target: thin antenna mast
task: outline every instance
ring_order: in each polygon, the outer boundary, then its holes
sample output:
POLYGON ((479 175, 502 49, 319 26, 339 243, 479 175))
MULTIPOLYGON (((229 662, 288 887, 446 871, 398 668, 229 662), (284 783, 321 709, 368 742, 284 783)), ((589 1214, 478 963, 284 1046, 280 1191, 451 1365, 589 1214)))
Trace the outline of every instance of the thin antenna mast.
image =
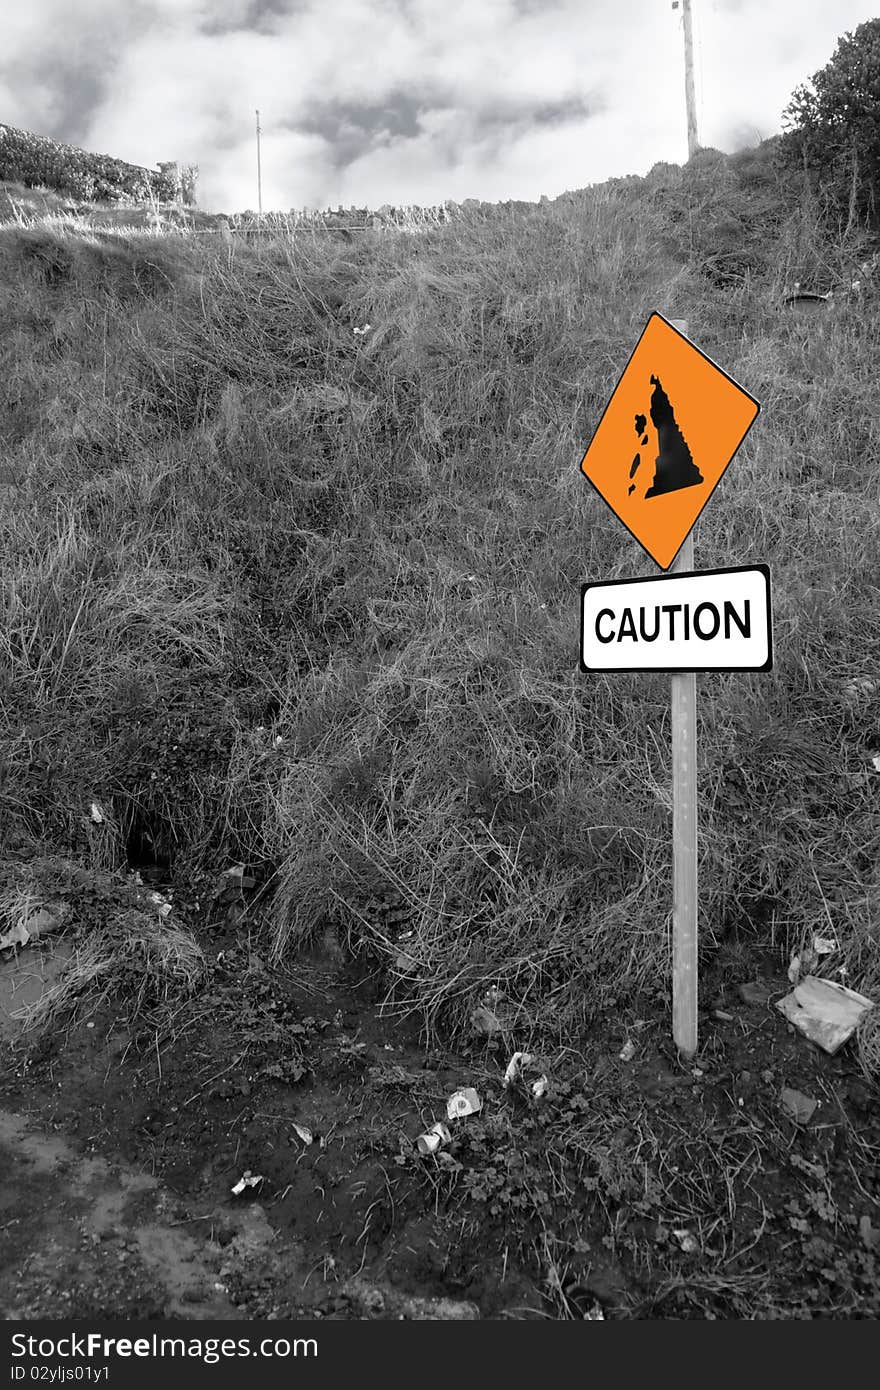
POLYGON ((256 109, 256 133, 257 155, 258 198, 258 212, 261 219, 262 216, 262 199, 261 176, 261 155, 260 138, 261 134, 259 109, 256 109))

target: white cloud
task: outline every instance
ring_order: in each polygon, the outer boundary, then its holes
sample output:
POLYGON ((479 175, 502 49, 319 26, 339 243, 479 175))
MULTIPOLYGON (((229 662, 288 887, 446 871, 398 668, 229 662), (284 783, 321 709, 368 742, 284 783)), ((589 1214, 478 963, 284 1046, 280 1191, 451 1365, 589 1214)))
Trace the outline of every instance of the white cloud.
MULTIPOLYGON (((232 210, 256 205, 255 107, 262 111, 264 207, 439 201, 446 197, 533 198, 686 157, 680 13, 666 0, 540 0, 179 0, 34 0, 4 8, 0 65, 0 119, 147 165, 172 158, 199 163, 201 205, 232 210)), ((779 130, 782 111, 795 87, 828 61, 841 34, 873 16, 866 0, 694 0, 701 141, 728 150, 779 130)))

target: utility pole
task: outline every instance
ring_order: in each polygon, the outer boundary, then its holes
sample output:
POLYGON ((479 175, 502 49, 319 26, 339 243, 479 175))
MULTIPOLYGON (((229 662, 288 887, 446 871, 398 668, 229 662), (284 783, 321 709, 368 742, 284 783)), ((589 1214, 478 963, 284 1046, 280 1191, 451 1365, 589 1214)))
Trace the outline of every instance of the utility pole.
POLYGON ((682 0, 685 55, 685 85, 687 116, 688 158, 692 158, 699 148, 697 129, 697 122, 694 79, 693 39, 692 16, 692 0, 682 0))
POLYGON ((258 212, 261 219, 262 217, 262 202, 261 179, 261 160, 260 137, 261 133, 260 126, 260 114, 258 108, 256 111, 256 127, 257 161, 258 193, 258 212))

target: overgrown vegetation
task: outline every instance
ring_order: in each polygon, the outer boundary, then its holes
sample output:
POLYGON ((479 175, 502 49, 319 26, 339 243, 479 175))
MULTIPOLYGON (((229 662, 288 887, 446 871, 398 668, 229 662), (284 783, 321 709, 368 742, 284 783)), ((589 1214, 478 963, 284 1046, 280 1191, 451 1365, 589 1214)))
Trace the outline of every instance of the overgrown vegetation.
POLYGON ((578 592, 583 579, 642 574, 645 562, 578 472, 583 449, 650 311, 688 318, 693 339, 762 402, 763 413, 697 529, 698 568, 770 561, 773 574, 776 661, 772 674, 700 677, 701 914, 706 958, 733 939, 786 952, 815 930, 837 935, 848 984, 877 995, 878 778, 869 758, 880 750, 878 423, 873 403, 878 304, 871 282, 806 327, 781 309, 781 292, 798 279, 846 288, 872 246, 857 225, 830 239, 770 146, 728 160, 713 153, 528 209, 471 210, 418 236, 369 231, 346 243, 302 233, 216 251, 182 237, 0 227, 2 358, 2 854, 56 851, 103 869, 156 868, 180 890, 234 861, 254 871, 276 959, 333 925, 384 969, 393 1007, 417 1012, 427 1032, 460 1036, 486 989, 497 987, 532 1038, 575 1038, 598 997, 666 997, 671 896, 668 683, 664 676, 585 677, 578 672, 578 592), (97 860, 91 801, 107 814, 97 860))
POLYGON ((851 227, 856 220, 867 216, 876 228, 878 220, 876 189, 880 167, 880 19, 871 19, 843 36, 828 64, 795 91, 784 115, 787 132, 781 146, 788 161, 811 170, 835 213, 851 227))
POLYGON ((75 198, 115 204, 134 204, 152 199, 168 203, 178 201, 188 205, 194 204, 198 169, 194 166, 180 166, 174 161, 166 161, 153 171, 109 156, 94 154, 31 132, 0 124, 0 180, 20 182, 28 187, 41 186, 75 198))

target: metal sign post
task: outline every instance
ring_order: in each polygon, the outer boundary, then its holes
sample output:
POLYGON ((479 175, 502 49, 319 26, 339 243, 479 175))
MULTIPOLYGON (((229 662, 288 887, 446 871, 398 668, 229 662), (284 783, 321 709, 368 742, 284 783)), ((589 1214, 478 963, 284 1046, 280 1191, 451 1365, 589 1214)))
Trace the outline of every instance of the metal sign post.
MULTIPOLYGON (((697 757, 696 717, 696 677, 694 672, 676 672, 671 675, 672 783, 673 801, 673 976, 672 985, 674 1041, 683 1057, 690 1058, 696 1053, 698 1041, 697 1010, 698 986, 698 880, 697 841, 698 827, 696 761, 697 757)), ((673 573, 693 570, 693 537, 691 532, 672 567, 673 573)))
MULTIPOLYGON (((696 677, 694 672, 678 672, 671 675, 672 782, 673 796, 673 1039, 681 1054, 688 1059, 694 1056, 698 1045, 698 876, 697 843, 698 826, 696 765, 697 751, 696 726, 696 677)), ((679 574, 694 569, 693 530, 686 538, 671 569, 679 574)), ((686 337, 688 332, 688 320, 671 320, 672 326, 686 337)))
POLYGON ((765 565, 694 574, 694 525, 760 410, 757 401, 687 339, 687 320, 667 320, 653 313, 604 412, 580 466, 585 476, 654 562, 669 573, 652 581, 620 580, 582 586, 582 670, 662 670, 671 672, 673 832, 672 988, 674 1041, 683 1059, 693 1059, 698 1047, 698 923, 696 671, 717 669, 770 670, 772 658, 769 570, 765 565))

